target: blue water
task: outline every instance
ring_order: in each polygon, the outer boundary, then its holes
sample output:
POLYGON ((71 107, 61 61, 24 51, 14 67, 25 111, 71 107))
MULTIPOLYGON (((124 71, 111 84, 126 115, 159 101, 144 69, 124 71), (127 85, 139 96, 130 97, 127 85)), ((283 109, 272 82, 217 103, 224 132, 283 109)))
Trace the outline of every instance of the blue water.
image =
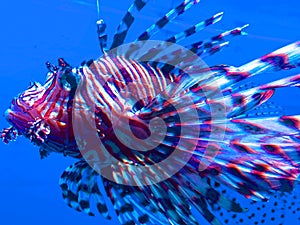
MULTIPOLYGON (((72 0, 58 0, 46 1, 30 0, 24 1, 16 0, 14 1, 1 1, 0 5, 1 11, 0 16, 1 30, 0 41, 1 45, 0 56, 1 71, 0 76, 0 112, 4 112, 9 105, 12 98, 27 87, 30 81, 44 81, 46 70, 44 63, 48 61, 56 63, 58 57, 64 57, 70 64, 75 66, 85 59, 96 58, 100 55, 96 33, 95 22, 97 18, 96 2, 89 0, 76 1, 72 0)), ((27 139, 19 138, 17 142, 6 145, 0 143, 0 169, 1 173, 0 194, 0 224, 7 225, 17 225, 24 224, 39 225, 68 224, 77 225, 112 224, 99 217, 92 218, 68 208, 62 200, 58 180, 63 170, 74 161, 55 154, 44 160, 39 159, 38 148, 33 146, 27 139)), ((249 1, 231 0, 205 0, 172 25, 160 37, 165 36, 185 27, 189 24, 207 18, 217 12, 224 11, 225 15, 222 21, 195 37, 200 39, 224 30, 249 23, 248 36, 233 39, 231 45, 222 52, 205 61, 210 65, 224 63, 238 66, 273 50, 300 39, 300 16, 299 12, 300 2, 296 0, 282 1, 277 0, 269 1, 253 0, 249 1)), ((101 0, 101 14, 107 23, 109 33, 112 34, 117 25, 131 1, 125 0, 101 0)), ((159 7, 151 7, 139 16, 137 24, 133 27, 129 40, 142 31, 145 25, 153 23, 156 17, 163 15, 164 9, 170 8, 176 1, 156 1, 159 7)), ((300 96, 300 91, 295 89, 283 92, 275 98, 291 112, 300 112, 297 102, 300 96)), ((288 224, 298 218, 290 216, 284 221, 288 224)), ((7 127, 5 119, 1 116, 0 127, 7 127)), ((299 70, 285 73, 296 74, 299 70)))

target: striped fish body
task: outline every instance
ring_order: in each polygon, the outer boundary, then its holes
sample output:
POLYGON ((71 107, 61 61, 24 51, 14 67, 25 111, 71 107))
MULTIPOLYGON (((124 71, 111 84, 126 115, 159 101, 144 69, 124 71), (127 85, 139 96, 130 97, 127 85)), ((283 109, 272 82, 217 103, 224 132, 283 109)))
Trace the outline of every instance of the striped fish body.
MULTIPOLYGON (((135 134, 141 137, 148 135, 150 131, 146 124, 133 115, 142 108, 152 102, 157 95, 166 89, 169 84, 174 81, 175 74, 172 75, 152 66, 148 62, 142 63, 124 57, 109 55, 104 55, 103 57, 77 68, 72 68, 60 59, 61 68, 56 68, 48 73, 44 87, 36 82, 16 98, 12 103, 11 108, 7 110, 6 115, 8 120, 13 126, 17 128, 19 133, 29 138, 32 142, 40 147, 41 154, 53 152, 63 153, 66 156, 80 158, 81 154, 76 143, 73 131, 72 120, 72 115, 74 112, 80 115, 76 120, 89 121, 90 118, 88 118, 91 106, 95 105, 96 114, 95 123, 96 121, 99 138, 105 136, 105 141, 109 140, 114 142, 118 139, 111 133, 112 128, 111 115, 120 120, 121 116, 126 121, 131 120, 131 128, 136 131, 135 134), (75 104, 73 97, 77 94, 75 104)), ((127 146, 123 146, 119 148, 124 148, 127 146)))
MULTIPOLYGON (((156 97, 166 89, 170 83, 174 81, 175 75, 161 70, 153 66, 146 62, 138 62, 132 59, 127 59, 124 57, 109 55, 104 56, 80 68, 80 82, 78 85, 76 96, 76 102, 73 109, 76 115, 76 124, 83 124, 89 123, 91 115, 91 107, 95 114, 95 127, 93 120, 89 127, 93 131, 92 127, 97 130, 97 134, 106 148, 110 150, 109 153, 118 159, 130 163, 137 163, 146 164, 144 160, 140 161, 133 152, 133 148, 128 147, 128 143, 133 141, 129 139, 133 135, 137 138, 145 139, 151 134, 149 123, 151 118, 145 119, 140 114, 140 110, 155 101, 156 97), (120 131, 119 135, 123 136, 126 140, 124 144, 115 134, 115 130, 120 131), (127 130, 123 128, 130 124, 127 130), (114 143, 113 149, 109 143, 114 143)), ((86 130, 82 130, 82 134, 86 133, 86 130)), ((77 126, 77 130, 82 128, 77 126)))
POLYGON ((120 24, 114 36, 110 50, 106 49, 107 36, 103 34, 103 23, 98 22, 98 30, 100 45, 104 53, 102 57, 74 68, 60 58, 58 67, 47 63, 49 71, 44 85, 35 82, 26 90, 15 98, 5 115, 11 127, 3 130, 1 135, 3 142, 8 143, 19 135, 23 135, 40 147, 40 154, 42 158, 53 152, 79 159, 63 172, 59 182, 65 202, 74 209, 93 215, 97 212, 106 218, 111 220, 112 215, 107 206, 107 197, 111 201, 119 221, 123 225, 146 224, 200 224, 191 211, 192 206, 211 224, 216 225, 222 224, 215 214, 220 212, 248 213, 237 201, 236 197, 245 197, 257 201, 266 201, 274 195, 280 196, 292 191, 299 180, 300 143, 299 139, 300 115, 284 115, 269 101, 278 88, 299 87, 300 76, 296 75, 257 85, 246 83, 253 77, 269 72, 291 69, 300 66, 300 43, 296 42, 239 67, 224 65, 208 67, 199 59, 216 53, 228 44, 225 38, 244 34, 243 30, 247 25, 226 31, 208 40, 196 42, 181 48, 173 48, 175 44, 221 19, 221 12, 167 39, 168 42, 150 43, 149 39, 169 22, 199 2, 198 0, 186 0, 166 14, 139 36, 136 41, 123 48, 122 45, 137 13, 141 11, 148 1, 144 0, 136 0, 130 7, 120 24), (234 196, 226 195, 224 190, 234 190, 234 196), (100 190, 101 182, 105 190, 100 190))

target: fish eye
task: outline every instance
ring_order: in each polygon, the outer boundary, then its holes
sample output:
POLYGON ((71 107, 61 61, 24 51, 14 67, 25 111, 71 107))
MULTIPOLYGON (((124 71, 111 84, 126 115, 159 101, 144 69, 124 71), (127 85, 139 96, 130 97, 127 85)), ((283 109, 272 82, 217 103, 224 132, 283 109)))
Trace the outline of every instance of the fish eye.
POLYGON ((67 69, 60 74, 59 79, 59 84, 65 89, 70 91, 76 88, 78 84, 80 79, 78 74, 74 73, 72 70, 68 69, 67 69))

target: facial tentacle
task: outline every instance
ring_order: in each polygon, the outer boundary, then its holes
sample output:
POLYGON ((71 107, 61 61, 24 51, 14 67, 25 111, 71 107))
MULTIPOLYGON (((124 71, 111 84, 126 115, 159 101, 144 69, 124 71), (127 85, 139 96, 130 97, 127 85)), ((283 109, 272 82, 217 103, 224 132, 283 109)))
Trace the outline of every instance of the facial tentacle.
POLYGON ((20 134, 17 130, 17 129, 12 126, 8 128, 4 128, 1 132, 1 136, 2 140, 5 144, 7 144, 12 141, 16 140, 17 136, 21 135, 20 134))

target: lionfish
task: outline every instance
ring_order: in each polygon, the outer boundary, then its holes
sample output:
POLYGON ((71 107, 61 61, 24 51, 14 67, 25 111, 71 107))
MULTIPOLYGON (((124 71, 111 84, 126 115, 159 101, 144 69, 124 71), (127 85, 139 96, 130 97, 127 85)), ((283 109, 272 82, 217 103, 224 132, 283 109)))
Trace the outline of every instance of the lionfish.
MULTIPOLYGON (((98 213, 108 219, 113 218, 106 201, 110 200, 120 223, 124 225, 145 224, 199 224, 192 210, 196 210, 211 224, 216 225, 234 222, 227 220, 221 221, 220 217, 226 212, 233 213, 231 220, 242 225, 247 220, 236 215, 246 215, 253 224, 264 223, 266 215, 262 215, 263 220, 254 222, 255 213, 248 211, 238 201, 242 195, 254 202, 264 202, 261 207, 266 207, 269 197, 290 194, 299 180, 300 115, 284 115, 269 101, 278 88, 299 87, 300 75, 291 76, 259 85, 249 84, 252 78, 271 71, 289 70, 300 65, 300 42, 296 42, 239 67, 226 65, 206 66, 200 59, 218 52, 228 44, 225 37, 243 35, 245 26, 226 31, 205 41, 200 41, 181 48, 177 43, 222 19, 221 12, 163 41, 150 41, 151 37, 180 15, 201 1, 199 0, 185 0, 167 13, 138 37, 134 43, 124 44, 125 38, 137 15, 149 1, 145 0, 135 0, 130 7, 120 23, 113 38, 111 47, 107 48, 106 26, 103 20, 98 20, 98 36, 103 54, 100 58, 86 62, 77 67, 72 67, 60 57, 58 66, 46 63, 49 71, 44 85, 35 82, 13 100, 5 115, 11 126, 2 131, 2 139, 6 144, 22 135, 39 147, 42 159, 52 152, 61 153, 79 160, 64 171, 59 182, 65 202, 71 207, 92 216, 98 213)), ((278 207, 275 202, 271 208, 273 214, 278 207)), ((272 216, 268 224, 274 220, 272 216)))

